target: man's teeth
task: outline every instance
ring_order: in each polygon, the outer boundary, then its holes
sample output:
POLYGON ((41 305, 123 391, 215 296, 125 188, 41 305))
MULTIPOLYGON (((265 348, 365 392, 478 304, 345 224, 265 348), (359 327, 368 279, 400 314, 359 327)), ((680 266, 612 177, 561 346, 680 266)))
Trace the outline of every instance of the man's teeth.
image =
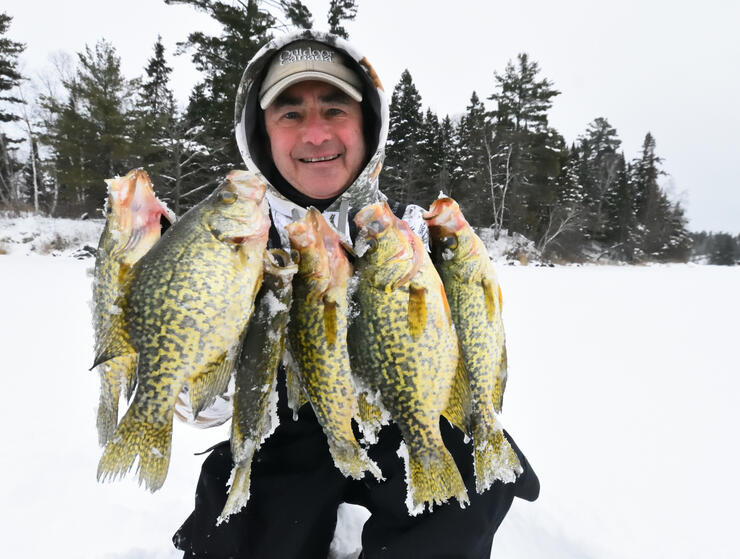
POLYGON ((335 154, 329 156, 313 158, 301 158, 300 160, 303 162, 317 162, 328 161, 333 160, 339 157, 339 154, 335 154))

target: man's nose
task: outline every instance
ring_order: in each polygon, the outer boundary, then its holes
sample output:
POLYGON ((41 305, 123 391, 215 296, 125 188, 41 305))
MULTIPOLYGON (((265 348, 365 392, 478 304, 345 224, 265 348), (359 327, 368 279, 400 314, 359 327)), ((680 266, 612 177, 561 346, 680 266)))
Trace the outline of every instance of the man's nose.
POLYGON ((331 138, 331 133, 329 123, 321 115, 313 114, 307 117, 304 123, 303 132, 303 142, 318 145, 331 138))

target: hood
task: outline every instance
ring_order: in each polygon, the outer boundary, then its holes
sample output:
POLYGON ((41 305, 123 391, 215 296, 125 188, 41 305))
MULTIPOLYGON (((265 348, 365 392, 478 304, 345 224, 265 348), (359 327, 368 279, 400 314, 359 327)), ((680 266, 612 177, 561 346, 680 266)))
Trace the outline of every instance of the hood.
POLYGON ((346 62, 353 67, 364 83, 362 107, 365 139, 369 154, 369 159, 357 178, 344 192, 329 205, 323 213, 345 241, 349 241, 349 229, 348 216, 352 209, 356 210, 385 198, 378 188, 378 176, 382 167, 389 120, 388 102, 381 83, 375 71, 366 58, 345 40, 330 34, 309 30, 303 30, 271 40, 252 59, 245 70, 237 91, 235 107, 235 130, 238 147, 248 169, 264 177, 268 185, 266 197, 270 205, 273 221, 285 245, 287 240, 286 224, 305 215, 306 209, 288 198, 280 190, 280 177, 266 149, 266 135, 264 131, 264 121, 259 104, 259 91, 270 61, 277 51, 294 41, 311 40, 326 44, 346 56, 346 62))

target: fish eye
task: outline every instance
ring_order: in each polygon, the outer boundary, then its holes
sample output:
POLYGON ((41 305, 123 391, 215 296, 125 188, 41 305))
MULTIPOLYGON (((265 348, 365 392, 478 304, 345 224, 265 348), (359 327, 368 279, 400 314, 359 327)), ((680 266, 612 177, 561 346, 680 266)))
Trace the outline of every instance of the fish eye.
POLYGON ((446 237, 441 239, 440 244, 445 248, 454 250, 457 247, 458 243, 457 238, 454 236, 449 236, 451 237, 446 237))
POLYGON ((291 249, 290 252, 291 259, 295 264, 299 264, 301 259, 299 251, 295 249, 291 249))
POLYGON ((367 247, 367 252, 371 253, 378 249, 379 243, 377 239, 373 237, 369 237, 366 241, 367 247))
POLYGON ((233 204, 237 199, 237 195, 234 191, 228 190, 222 190, 219 194, 220 201, 226 204, 233 204))

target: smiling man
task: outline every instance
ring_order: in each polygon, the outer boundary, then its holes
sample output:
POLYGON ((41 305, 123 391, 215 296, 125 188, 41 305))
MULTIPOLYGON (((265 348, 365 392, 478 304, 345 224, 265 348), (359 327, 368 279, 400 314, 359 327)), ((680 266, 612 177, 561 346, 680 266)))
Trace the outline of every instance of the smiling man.
MULTIPOLYGON (((406 506, 405 466, 398 454, 401 437, 395 424, 384 427, 368 454, 382 469, 386 481, 346 479, 334 466, 325 437, 309 404, 302 407, 295 418, 288 406, 284 370, 279 367, 277 409, 279 426, 257 451, 252 464, 250 499, 245 509, 217 527, 215 522, 226 501, 227 485, 233 464, 228 440, 215 447, 204 463, 196 492, 195 509, 174 537, 175 546, 185 551, 184 558, 227 558, 326 559, 333 536, 339 503, 348 502, 365 506, 372 513, 362 533, 362 558, 448 557, 489 559, 494 534, 516 496, 534 501, 540 485, 525 457, 512 442, 524 470, 515 483, 505 484, 498 482, 480 496, 475 490, 471 443, 445 421, 440 422, 444 443, 454 458, 467 486, 470 503, 464 510, 454 501, 417 516, 409 516, 406 506)), ((290 247, 284 226, 303 216, 310 205, 319 209, 343 238, 351 243, 351 215, 366 205, 386 198, 377 187, 388 128, 388 108, 383 88, 373 68, 361 54, 341 38, 310 31, 271 41, 256 54, 245 70, 236 99, 235 123, 237 143, 248 168, 263 175, 268 183, 267 194, 273 226, 270 233, 270 245, 290 247)), ((424 239, 427 235, 421 208, 413 205, 389 204, 424 239)), ((205 414, 214 425, 228 419, 228 404, 205 414)), ((187 410, 179 409, 179 416, 188 416, 187 410)))

